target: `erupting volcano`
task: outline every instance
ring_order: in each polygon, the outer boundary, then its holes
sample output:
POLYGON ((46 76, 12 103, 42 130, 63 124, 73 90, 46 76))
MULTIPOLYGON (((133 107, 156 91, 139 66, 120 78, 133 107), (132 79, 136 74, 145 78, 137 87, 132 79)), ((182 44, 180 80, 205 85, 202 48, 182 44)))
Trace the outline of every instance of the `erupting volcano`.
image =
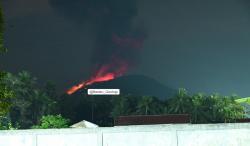
MULTIPOLYGON (((112 80, 125 74, 130 68, 135 66, 138 58, 138 52, 141 51, 145 37, 144 29, 141 27, 139 27, 137 23, 134 23, 134 19, 137 15, 137 9, 136 2, 133 0, 121 1, 113 0, 109 1, 97 0, 98 6, 92 5, 91 0, 86 0, 82 6, 85 7, 80 10, 85 14, 81 15, 85 20, 84 22, 92 23, 95 28, 96 41, 93 48, 92 61, 94 67, 95 67, 92 75, 90 75, 90 78, 73 87, 67 91, 68 94, 72 94, 78 90, 94 83, 112 80)), ((80 6, 76 2, 74 6, 80 6)))
MULTIPOLYGON (((125 38, 119 38, 118 36, 114 35, 113 34, 112 39, 112 40, 117 49, 112 55, 110 61, 106 64, 101 65, 100 68, 95 71, 94 75, 90 77, 91 78, 85 81, 84 81, 79 84, 74 86, 67 91, 67 94, 72 94, 78 90, 94 83, 112 80, 125 74, 129 68, 130 66, 134 65, 134 64, 133 60, 128 58, 125 53, 123 54, 119 54, 125 51, 122 49, 129 49, 136 50, 142 48, 142 45, 144 40, 141 38, 129 38, 131 39, 125 38)), ((131 50, 127 50, 127 51, 131 52, 131 50)))
POLYGON ((67 91, 67 94, 72 94, 78 90, 94 83, 107 81, 112 80, 123 75, 128 71, 129 67, 133 66, 134 64, 134 60, 127 55, 130 55, 125 53, 127 52, 131 52, 132 49, 134 53, 136 49, 137 50, 141 50, 144 39, 142 37, 138 38, 129 38, 125 37, 125 38, 118 37, 118 36, 113 34, 111 39, 113 43, 113 44, 116 48, 112 54, 109 60, 107 64, 101 64, 100 66, 88 80, 84 81, 79 84, 74 86, 67 91))

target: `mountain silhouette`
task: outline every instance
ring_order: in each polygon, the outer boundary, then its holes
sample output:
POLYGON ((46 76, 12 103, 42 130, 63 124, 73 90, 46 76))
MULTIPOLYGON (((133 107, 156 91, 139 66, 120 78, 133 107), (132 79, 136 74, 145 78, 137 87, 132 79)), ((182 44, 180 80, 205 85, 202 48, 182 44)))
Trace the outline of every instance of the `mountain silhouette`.
POLYGON ((109 81, 101 82, 90 85, 83 89, 81 89, 74 93, 70 95, 64 94, 59 98, 58 103, 60 106, 60 110, 59 110, 64 117, 68 118, 72 121, 72 125, 74 122, 78 122, 84 119, 102 125, 108 125, 104 123, 112 123, 112 119, 109 114, 113 111, 112 101, 111 103, 112 98, 117 96, 87 96, 87 89, 120 89, 121 96, 125 96, 130 95, 133 97, 150 96, 154 96, 161 100, 170 99, 177 91, 162 84, 156 80, 152 78, 146 76, 140 75, 128 75, 124 76, 109 81), (102 121, 102 123, 99 122, 102 121), (94 114, 94 119, 93 117, 94 114))
MULTIPOLYGON (((166 99, 172 97, 176 92, 176 90, 166 86, 162 84, 156 80, 152 78, 146 76, 140 75, 126 75, 128 76, 123 76, 109 81, 101 82, 90 85, 78 92, 85 92, 87 95, 87 90, 85 89, 120 89, 120 94, 123 95, 143 96, 153 96, 157 97, 161 99, 166 99)), ((77 92, 74 94, 78 94, 77 92)))

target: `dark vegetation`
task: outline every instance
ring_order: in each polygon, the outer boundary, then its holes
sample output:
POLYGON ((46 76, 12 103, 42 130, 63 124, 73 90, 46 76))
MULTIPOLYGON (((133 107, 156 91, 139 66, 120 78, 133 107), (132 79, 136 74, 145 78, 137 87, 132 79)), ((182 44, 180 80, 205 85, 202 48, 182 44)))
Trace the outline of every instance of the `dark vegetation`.
POLYGON ((11 127, 24 129, 33 127, 34 128, 63 128, 67 127, 71 124, 78 122, 82 120, 87 120, 95 123, 101 126, 113 126, 114 119, 119 116, 132 115, 148 115, 183 114, 191 114, 191 123, 212 123, 233 122, 237 119, 244 118, 244 107, 234 101, 240 97, 234 96, 227 97, 217 94, 209 95, 199 94, 189 95, 185 89, 180 89, 174 96, 166 98, 165 100, 152 96, 137 96, 131 95, 109 96, 90 96, 86 94, 85 90, 81 90, 77 95, 67 95, 59 96, 56 94, 55 85, 49 82, 43 86, 39 86, 36 79, 28 72, 23 71, 15 75, 8 72, 2 80, 8 90, 9 88, 14 95, 7 102, 10 107, 6 108, 5 114, 3 116, 10 122, 5 122, 5 127, 11 124, 11 127), (61 114, 60 117, 51 115, 58 115, 61 114))
POLYGON ((109 96, 87 96, 83 91, 80 95, 82 96, 66 96, 62 97, 60 102, 61 110, 61 114, 75 122, 85 119, 93 122, 98 124, 102 126, 109 126, 113 124, 113 119, 119 116, 134 115, 148 115, 183 114, 191 114, 191 123, 212 123, 233 122, 237 119, 243 118, 245 113, 244 111, 244 107, 234 101, 240 97, 234 96, 224 96, 217 94, 210 95, 200 94, 196 94, 192 95, 188 94, 185 89, 179 89, 175 96, 169 97, 164 100, 158 98, 153 96, 135 96, 131 95, 109 96), (74 105, 69 108, 68 109, 68 105, 74 105))

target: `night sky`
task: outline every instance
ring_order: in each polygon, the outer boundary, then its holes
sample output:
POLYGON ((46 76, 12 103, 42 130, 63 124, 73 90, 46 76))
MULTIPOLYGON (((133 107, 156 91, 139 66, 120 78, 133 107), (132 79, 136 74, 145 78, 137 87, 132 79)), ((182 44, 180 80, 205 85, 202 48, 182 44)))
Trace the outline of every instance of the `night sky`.
MULTIPOLYGON (((218 92, 222 94, 229 95, 236 93, 242 96, 250 96, 250 2, 244 0, 155 0, 138 0, 134 6, 136 11, 130 21, 134 24, 141 27, 147 35, 144 44, 144 48, 140 53, 136 54, 137 65, 130 70, 127 74, 142 74, 153 78, 164 84, 174 88, 184 87, 192 92, 203 92, 207 93, 218 92)), ((100 18, 104 12, 110 12, 109 9, 103 9, 104 4, 100 4, 100 0, 93 0, 93 2, 87 4, 87 0, 68 0, 68 2, 55 0, 2 0, 6 24, 5 41, 6 46, 10 52, 0 57, 1 67, 10 72, 17 72, 23 70, 27 70, 31 72, 42 81, 50 80, 55 82, 61 93, 75 83, 82 81, 90 76, 93 63, 93 53, 95 55, 96 39, 100 34, 96 21, 91 19, 100 18)), ((124 9, 132 10, 124 3, 124 9)), ((113 0, 109 0, 111 6, 113 0)))

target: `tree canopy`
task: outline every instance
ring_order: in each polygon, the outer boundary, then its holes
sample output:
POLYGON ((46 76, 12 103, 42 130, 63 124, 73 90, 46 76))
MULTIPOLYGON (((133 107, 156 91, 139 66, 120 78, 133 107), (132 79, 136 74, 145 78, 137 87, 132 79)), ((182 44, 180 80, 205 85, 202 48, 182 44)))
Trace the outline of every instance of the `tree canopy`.
MULTIPOLYGON (((15 99, 14 97, 11 101, 12 105, 9 115, 11 118, 13 122, 18 123, 20 124, 21 128, 27 128, 39 122, 39 119, 44 115, 52 113, 52 109, 54 109, 55 104, 56 104, 52 97, 50 97, 48 91, 47 90, 47 86, 43 87, 40 87, 37 82, 37 78, 32 76, 30 72, 25 71, 21 71, 23 72, 20 72, 16 75, 9 73, 8 72, 4 80, 8 88, 12 89, 15 94, 15 99)), ((52 92, 51 89, 50 92, 52 92)))
MULTIPOLYGON (((7 114, 9 110, 11 105, 10 100, 10 99, 13 95, 13 92, 8 88, 7 87, 5 83, 4 84, 3 80, 6 75, 6 73, 1 70, 0 71, 0 116, 6 116, 6 114, 7 114)), ((0 6, 0 53, 3 53, 4 52, 3 37, 3 17, 1 8, 1 4, 0 6)))

